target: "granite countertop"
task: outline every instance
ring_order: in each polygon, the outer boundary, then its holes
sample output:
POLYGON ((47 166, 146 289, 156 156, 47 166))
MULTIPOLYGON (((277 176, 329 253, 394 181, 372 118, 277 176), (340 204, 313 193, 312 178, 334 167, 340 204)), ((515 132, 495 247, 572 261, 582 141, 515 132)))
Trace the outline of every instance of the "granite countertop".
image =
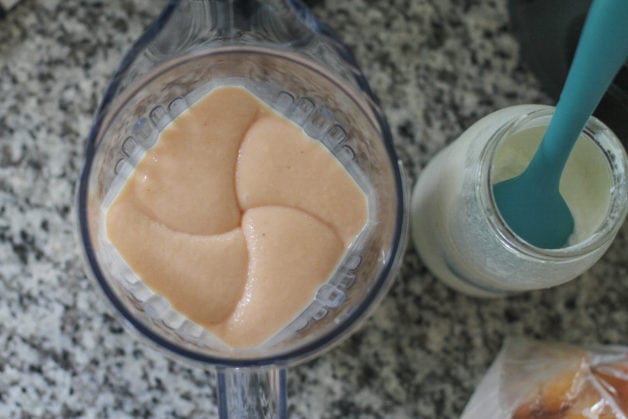
MULTIPOLYGON (((0 20, 0 349, 0 417, 211 417, 216 415, 215 371, 189 367, 168 359, 125 329, 95 286, 83 273, 73 233, 73 193, 92 116, 112 71, 130 45, 159 12, 165 1, 141 0, 82 1, 22 0, 0 20)), ((577 279, 557 288, 488 301, 470 298, 446 288, 428 272, 410 244, 401 271, 388 296, 358 333, 321 357, 289 370, 289 410, 295 418, 456 418, 508 335, 576 343, 614 343, 628 345, 628 227, 626 223, 609 251, 597 265, 577 279)), ((312 9, 350 45, 389 117, 397 151, 413 183, 429 159, 473 121, 498 108, 521 103, 551 103, 519 58, 518 45, 510 31, 505 0, 397 0, 384 2, 372 0, 330 1, 313 1, 312 9)))

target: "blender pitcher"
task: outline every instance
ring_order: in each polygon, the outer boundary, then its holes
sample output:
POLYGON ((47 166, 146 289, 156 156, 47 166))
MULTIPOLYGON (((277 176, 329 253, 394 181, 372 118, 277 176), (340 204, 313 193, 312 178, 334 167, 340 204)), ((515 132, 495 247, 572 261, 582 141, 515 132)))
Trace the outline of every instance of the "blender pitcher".
POLYGON ((78 233, 88 274, 95 279, 128 326, 169 355, 202 366, 214 366, 218 372, 218 405, 221 417, 286 417, 286 368, 317 355, 348 336, 377 304, 390 286, 405 246, 407 223, 406 191, 385 118, 367 83, 348 50, 327 31, 298 0, 170 0, 161 14, 126 54, 107 88, 87 140, 85 161, 78 186, 78 233), (181 315, 133 273, 108 240, 103 220, 108 206, 145 152, 153 146, 162 130, 183 111, 214 88, 231 84, 246 88, 274 110, 300 126, 312 138, 322 143, 346 169, 367 197, 368 221, 331 276, 320 288, 310 305, 279 333, 257 348, 231 349, 204 328, 181 315))

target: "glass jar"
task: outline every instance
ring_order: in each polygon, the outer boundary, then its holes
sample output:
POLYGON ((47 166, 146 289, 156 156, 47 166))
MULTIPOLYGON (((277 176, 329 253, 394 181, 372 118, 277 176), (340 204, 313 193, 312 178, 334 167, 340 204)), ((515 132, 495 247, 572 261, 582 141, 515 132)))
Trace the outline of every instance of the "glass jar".
POLYGON ((449 286, 475 296, 499 296, 514 292, 546 288, 564 283, 578 276, 594 264, 607 250, 621 226, 628 210, 627 153, 613 132, 594 117, 589 120, 570 156, 562 176, 560 189, 576 221, 575 231, 566 246, 556 249, 543 249, 529 244, 514 233, 500 216, 493 197, 493 184, 517 175, 526 167, 551 120, 554 108, 541 105, 519 105, 497 111, 479 120, 452 143, 435 156, 421 174, 415 187, 412 199, 412 234, 416 249, 431 272, 449 286))

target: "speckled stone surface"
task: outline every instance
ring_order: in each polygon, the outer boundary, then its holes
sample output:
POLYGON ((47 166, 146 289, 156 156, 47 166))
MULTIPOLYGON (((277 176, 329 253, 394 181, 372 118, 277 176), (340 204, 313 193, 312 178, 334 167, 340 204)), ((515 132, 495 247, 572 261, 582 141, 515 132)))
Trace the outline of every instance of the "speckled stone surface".
MULTIPOLYGON (((164 1, 126 0, 99 1, 23 0, 0 21, 0 349, 0 417, 88 417, 111 418, 140 417, 212 417, 217 414, 214 371, 188 367, 169 360, 125 329, 93 283, 83 273, 73 235, 73 191, 82 160, 82 146, 108 78, 124 52, 160 10, 164 1)), ((410 245, 398 278, 379 308, 358 333, 320 358, 289 370, 289 412, 296 418, 457 418, 474 389, 507 336, 518 335, 576 343, 614 343, 628 345, 628 224, 624 226, 610 250, 596 266, 573 282, 553 289, 489 301, 472 299, 446 288, 429 274, 410 245)), ((367 0, 332 1, 313 1, 313 11, 340 35, 353 50, 376 94, 380 97, 392 127, 396 148, 413 184, 428 160, 476 119, 496 109, 518 103, 549 103, 533 77, 520 62, 517 43, 510 32, 505 0, 367 0)))

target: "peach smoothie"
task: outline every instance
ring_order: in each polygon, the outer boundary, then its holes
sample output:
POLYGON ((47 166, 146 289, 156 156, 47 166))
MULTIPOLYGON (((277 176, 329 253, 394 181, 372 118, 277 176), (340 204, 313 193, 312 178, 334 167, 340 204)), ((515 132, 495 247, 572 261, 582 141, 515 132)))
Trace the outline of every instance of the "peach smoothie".
POLYGON ((250 348, 262 344, 296 318, 313 300, 319 287, 331 276, 343 255, 367 223, 368 209, 364 193, 333 155, 319 142, 307 136, 301 128, 273 111, 245 89, 238 87, 221 87, 215 89, 184 112, 162 131, 156 144, 146 152, 107 211, 106 226, 108 238, 132 270, 156 293, 166 298, 176 310, 211 332, 232 348, 250 348))

